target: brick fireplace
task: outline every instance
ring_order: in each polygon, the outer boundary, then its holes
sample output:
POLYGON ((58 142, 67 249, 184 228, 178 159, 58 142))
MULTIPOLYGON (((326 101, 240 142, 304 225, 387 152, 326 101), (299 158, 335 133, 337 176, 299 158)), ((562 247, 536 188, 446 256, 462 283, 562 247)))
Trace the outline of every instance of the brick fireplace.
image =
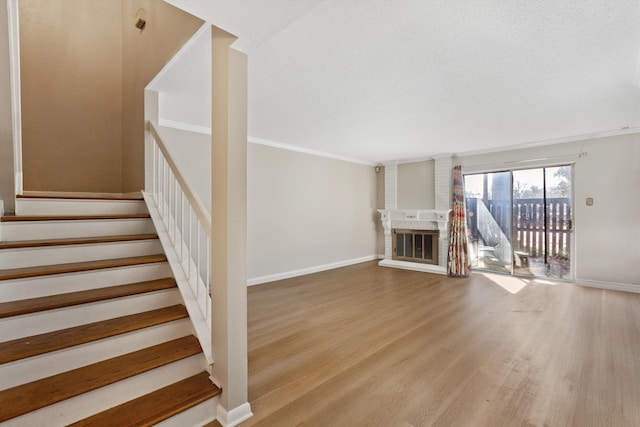
POLYGON ((448 245, 449 218, 451 210, 451 181, 452 155, 434 156, 435 162, 435 209, 398 209, 397 204, 398 197, 397 178, 397 163, 385 163, 385 210, 379 210, 385 235, 385 258, 378 264, 383 266, 416 270, 442 274, 446 274, 446 268, 448 245), (414 230, 414 233, 407 233, 413 236, 420 234, 420 230, 438 231, 437 258, 437 263, 426 263, 422 261, 407 260, 405 256, 398 256, 398 252, 394 253, 394 230, 397 237, 398 230, 414 230))

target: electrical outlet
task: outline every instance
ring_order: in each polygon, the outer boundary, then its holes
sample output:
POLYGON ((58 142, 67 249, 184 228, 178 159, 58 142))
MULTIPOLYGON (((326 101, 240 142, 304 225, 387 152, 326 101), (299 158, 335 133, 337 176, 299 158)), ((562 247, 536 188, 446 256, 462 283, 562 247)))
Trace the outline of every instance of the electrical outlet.
POLYGON ((593 198, 590 197, 586 199, 586 205, 588 206, 592 206, 593 204, 593 198))

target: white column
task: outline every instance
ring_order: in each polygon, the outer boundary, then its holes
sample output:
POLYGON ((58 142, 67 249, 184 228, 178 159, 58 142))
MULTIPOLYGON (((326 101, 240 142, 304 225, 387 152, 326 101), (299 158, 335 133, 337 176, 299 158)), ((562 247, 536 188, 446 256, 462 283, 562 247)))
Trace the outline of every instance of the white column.
POLYGON ((398 191, 397 184, 397 162, 390 162, 388 163, 384 163, 385 183, 385 210, 393 210, 397 209, 397 202, 398 198, 397 195, 398 191))
POLYGON ((452 169, 453 163, 452 154, 444 154, 433 156, 435 161, 435 210, 446 210, 451 209, 452 185, 452 169))
POLYGON ((247 310, 246 265, 246 204, 247 94, 247 56, 228 47, 237 38, 216 27, 212 27, 212 207, 212 254, 212 337, 214 361, 211 374, 221 384, 222 392, 218 409, 218 420, 223 425, 235 425, 252 415, 248 399, 247 310))
MULTIPOLYGON (((394 210, 398 208, 397 203, 398 199, 397 174, 397 162, 384 163, 385 183, 385 210, 394 210)), ((392 230, 390 226, 385 226, 384 231, 385 259, 390 260, 392 259, 392 230)))
MULTIPOLYGON (((451 209, 452 203, 452 169, 453 163, 452 154, 443 154, 434 156, 435 164, 435 209, 443 211, 451 209)), ((439 238, 439 265, 446 267, 449 238, 449 230, 442 230, 441 228, 439 238)))

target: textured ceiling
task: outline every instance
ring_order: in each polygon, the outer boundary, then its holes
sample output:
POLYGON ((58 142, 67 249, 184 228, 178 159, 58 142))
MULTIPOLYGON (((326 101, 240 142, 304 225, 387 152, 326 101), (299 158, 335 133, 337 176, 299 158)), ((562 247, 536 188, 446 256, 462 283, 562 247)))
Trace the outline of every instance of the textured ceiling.
POLYGON ((640 126, 640 0, 482 0, 170 0, 168 1, 240 37, 234 47, 249 54, 249 136, 371 162, 427 157, 439 153, 463 153, 558 140, 599 133, 629 132, 640 126))

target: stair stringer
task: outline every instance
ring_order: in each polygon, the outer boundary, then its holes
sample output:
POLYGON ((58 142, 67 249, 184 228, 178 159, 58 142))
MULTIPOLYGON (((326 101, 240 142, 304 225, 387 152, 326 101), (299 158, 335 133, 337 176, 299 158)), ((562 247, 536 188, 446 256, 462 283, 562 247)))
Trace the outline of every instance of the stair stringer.
MULTIPOLYGON (((175 280, 192 323, 195 335, 199 341, 207 362, 207 370, 211 374, 211 367, 214 362, 213 355, 211 331, 209 323, 205 316, 202 315, 200 304, 197 299, 193 294, 190 283, 183 269, 183 264, 180 260, 176 251, 176 247, 172 242, 151 194, 143 191, 142 194, 148 209, 157 234, 164 251, 173 276, 175 280)), ((215 379, 211 378, 213 383, 220 388, 220 385, 215 379)), ((183 244, 183 253, 188 252, 187 248, 183 244)), ((189 261, 195 269, 195 266, 189 257, 189 261)), ((182 242, 182 238, 177 238, 177 242, 182 242)))

